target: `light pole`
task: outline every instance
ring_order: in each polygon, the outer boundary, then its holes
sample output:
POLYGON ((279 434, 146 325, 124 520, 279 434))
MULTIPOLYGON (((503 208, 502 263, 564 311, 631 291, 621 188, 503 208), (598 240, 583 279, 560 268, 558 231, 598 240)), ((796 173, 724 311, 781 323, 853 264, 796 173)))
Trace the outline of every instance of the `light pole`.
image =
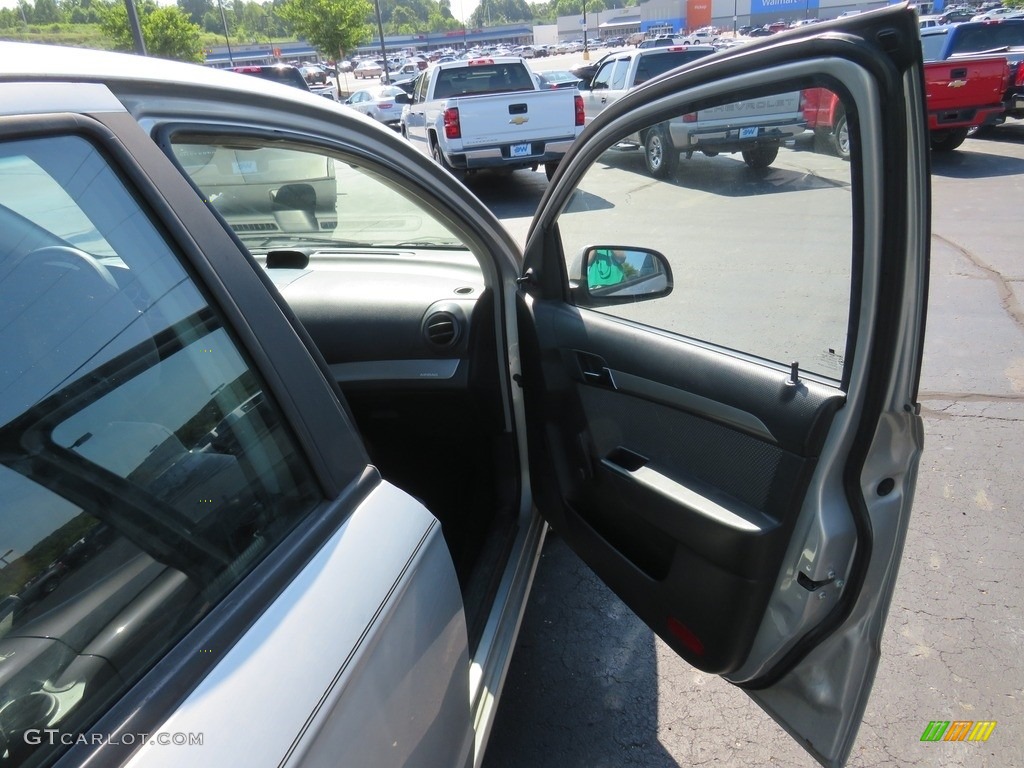
POLYGON ((382 24, 382 19, 379 0, 374 1, 376 18, 383 62, 383 83, 390 84, 390 80, 387 55, 382 24))
POLYGON ((125 0, 127 16, 137 54, 146 56, 147 54, 139 20, 136 7, 133 0, 125 0))
POLYGON ((583 58, 585 61, 589 60, 588 39, 587 11, 586 0, 583 0, 582 4, 583 16, 582 31, 583 29, 583 58))
POLYGON ((222 0, 218 0, 218 4, 220 9, 220 13, 222 17, 222 21, 229 60, 229 65, 234 68, 233 55, 230 45, 228 27, 226 19, 226 16, 222 0))
POLYGON ((733 30, 733 37, 735 38, 737 34, 737 24, 738 20, 737 5, 738 0, 734 0, 733 30))

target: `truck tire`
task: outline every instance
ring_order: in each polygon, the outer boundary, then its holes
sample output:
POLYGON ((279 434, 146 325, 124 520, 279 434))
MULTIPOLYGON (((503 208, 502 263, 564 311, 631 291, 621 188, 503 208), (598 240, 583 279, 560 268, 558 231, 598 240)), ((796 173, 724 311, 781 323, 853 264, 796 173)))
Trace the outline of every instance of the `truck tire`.
POLYGON ((951 151, 957 148, 964 142, 968 135, 968 128, 961 128, 955 129, 931 131, 929 135, 931 149, 935 152, 944 152, 951 151))
POLYGON ((834 154, 845 160, 850 160, 850 153, 849 134, 847 118, 845 111, 840 110, 832 130, 830 137, 831 148, 834 154))
POLYGON ((644 141, 644 156, 646 168, 652 177, 659 178, 668 178, 674 174, 678 166, 679 154, 675 149, 664 127, 659 126, 649 130, 644 141))
POLYGON ((461 182, 465 182, 465 172, 460 169, 456 169, 448 163, 439 147, 439 144, 435 141, 431 147, 431 154, 433 158, 439 165, 450 173, 461 182))
POLYGON ((559 162, 547 162, 544 166, 545 174, 548 181, 551 181, 555 174, 559 166, 559 162))
POLYGON ((759 170, 768 168, 776 158, 779 150, 778 146, 770 146, 766 147, 759 147, 755 149, 742 151, 742 156, 744 161, 750 168, 759 170))

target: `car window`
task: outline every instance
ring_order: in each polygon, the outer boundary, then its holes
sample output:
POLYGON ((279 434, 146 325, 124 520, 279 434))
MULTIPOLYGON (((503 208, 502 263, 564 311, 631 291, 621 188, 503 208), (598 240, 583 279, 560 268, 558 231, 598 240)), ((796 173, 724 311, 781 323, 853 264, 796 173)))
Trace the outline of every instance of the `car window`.
POLYGON ((608 61, 603 64, 595 75, 591 85, 591 89, 606 88, 610 87, 613 77, 613 68, 616 62, 614 61, 608 61))
POLYGON ((922 35, 921 40, 923 56, 924 60, 929 61, 937 60, 941 57, 943 48, 947 39, 948 31, 943 31, 940 33, 922 35))
POLYGON ((248 136, 243 144, 231 135, 197 135, 180 133, 172 137, 172 150, 188 175, 252 253, 261 254, 272 248, 307 246, 322 250, 329 247, 362 249, 391 248, 404 244, 466 252, 464 242, 403 185, 390 182, 350 157, 342 160, 304 147, 281 146, 275 136, 264 143, 248 136))
MULTIPOLYGON (((646 247, 664 254, 673 268, 674 288, 669 296, 653 301, 618 304, 596 310, 738 353, 788 365, 796 360, 802 369, 841 381, 850 320, 853 238, 853 186, 849 163, 833 155, 814 152, 813 140, 788 141, 779 148, 777 157, 754 150, 748 155, 727 152, 709 156, 696 152, 689 159, 684 146, 676 152, 677 170, 660 180, 645 165, 645 140, 655 134, 664 152, 664 130, 707 131, 717 123, 739 131, 737 116, 782 102, 802 105, 800 92, 772 93, 679 116, 641 129, 612 143, 587 170, 557 222, 571 281, 584 277, 581 255, 588 246, 646 247)), ((755 119, 749 130, 765 132, 755 119)), ((802 132, 804 116, 796 115, 802 132)))
POLYGON ((616 61, 611 76, 609 87, 613 90, 624 90, 626 87, 626 77, 628 72, 630 61, 626 59, 616 61))
POLYGON ((82 730, 162 656, 319 502, 321 494, 279 409, 243 349, 138 200, 94 144, 77 136, 51 136, 0 143, 0 438, 0 540, 3 544, 0 594, 0 749, 22 760, 44 760, 82 730), (21 736, 30 728, 45 728, 58 735, 26 742, 21 736))

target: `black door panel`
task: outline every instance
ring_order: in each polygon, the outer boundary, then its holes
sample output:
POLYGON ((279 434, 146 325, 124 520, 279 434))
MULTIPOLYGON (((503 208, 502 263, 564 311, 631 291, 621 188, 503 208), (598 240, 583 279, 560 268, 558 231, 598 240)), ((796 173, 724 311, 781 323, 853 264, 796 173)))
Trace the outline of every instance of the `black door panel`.
POLYGON ((625 322, 556 302, 535 301, 529 309, 536 327, 546 330, 536 358, 545 361, 537 381, 527 379, 527 393, 537 386, 559 395, 547 404, 549 417, 543 428, 553 452, 559 487, 553 490, 563 502, 561 519, 552 519, 556 528, 567 526, 586 544, 582 556, 609 575, 609 584, 688 661, 707 672, 728 673, 744 661, 760 620, 737 621, 736 617, 761 617, 775 582, 762 574, 778 572, 815 461, 817 448, 843 398, 838 390, 810 382, 787 383, 788 373, 689 342, 652 334, 625 322), (687 606, 680 615, 668 606, 687 606))

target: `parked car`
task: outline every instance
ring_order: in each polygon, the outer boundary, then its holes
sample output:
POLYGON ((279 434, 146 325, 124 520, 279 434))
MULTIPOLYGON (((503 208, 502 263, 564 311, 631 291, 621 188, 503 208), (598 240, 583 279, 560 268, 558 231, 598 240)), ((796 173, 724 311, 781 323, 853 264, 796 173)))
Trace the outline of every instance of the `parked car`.
POLYGON ((337 88, 334 82, 326 78, 322 82, 312 83, 306 78, 300 68, 287 64, 276 64, 272 65, 253 65, 234 67, 231 71, 262 79, 280 83, 302 90, 309 91, 333 100, 337 100, 337 88))
POLYGON ((704 27, 693 31, 677 41, 687 45, 697 44, 712 45, 717 43, 722 39, 720 31, 714 27, 704 27))
POLYGON ((375 60, 366 59, 358 63, 352 71, 356 79, 379 78, 383 72, 383 67, 381 63, 375 60))
POLYGON ((534 72, 533 76, 538 88, 545 89, 570 88, 577 88, 581 85, 581 80, 571 72, 566 70, 550 70, 541 72, 534 72))
POLYGON ((371 117, 378 121, 393 128, 398 129, 404 104, 409 102, 409 93, 396 85, 382 85, 358 90, 351 94, 343 103, 371 117))
POLYGON ((839 765, 849 756, 873 677, 909 517, 923 439, 917 392, 927 302, 929 194, 919 52, 889 42, 917 35, 913 11, 899 8, 739 48, 636 89, 605 110, 565 158, 521 246, 476 196, 392 131, 299 89, 169 60, 78 49, 0 42, 0 493, 5 565, 0 623, 0 735, 5 763, 72 766, 472 766, 481 763, 549 522, 671 649, 696 667, 739 685, 823 763, 839 765), (634 177, 636 162, 616 150, 621 139, 677 115, 798 89, 827 71, 870 151, 835 170, 846 178, 808 189, 800 204, 739 166, 729 193, 634 177), (694 216, 752 221, 770 211, 771 224, 695 240, 694 216), (68 571, 31 606, 19 599, 59 558, 68 571), (107 526, 88 557, 62 557, 100 525, 107 526), (790 246, 821 232, 822 220, 831 228, 805 255, 790 246))
POLYGON ((958 23, 971 20, 975 14, 973 12, 962 10, 948 10, 938 16, 940 22, 944 25, 958 23))
POLYGON ((952 64, 966 57, 985 55, 1001 56, 1005 59, 1008 69, 1002 101, 1006 106, 1005 117, 1024 119, 1024 19, 1002 19, 994 21, 967 22, 951 26, 921 30, 921 41, 925 61, 946 61, 952 64))
POLYGON ((299 67, 300 72, 308 85, 326 85, 329 79, 326 70, 319 66, 311 65, 299 67))
POLYGON ((985 21, 992 21, 1006 19, 1012 19, 1024 17, 1024 10, 1016 7, 998 7, 987 10, 983 13, 977 14, 971 17, 970 21, 976 22, 985 21))

